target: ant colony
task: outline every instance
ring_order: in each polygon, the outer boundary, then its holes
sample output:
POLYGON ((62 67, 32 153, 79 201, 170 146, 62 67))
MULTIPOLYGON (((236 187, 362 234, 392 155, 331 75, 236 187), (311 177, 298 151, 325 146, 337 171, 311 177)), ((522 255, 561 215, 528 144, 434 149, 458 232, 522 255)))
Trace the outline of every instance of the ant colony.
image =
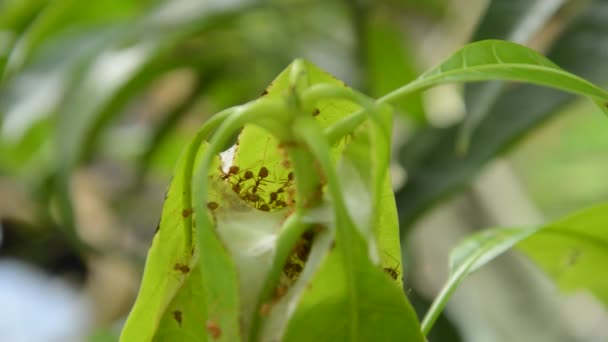
POLYGON ((286 179, 276 179, 266 166, 262 166, 256 172, 252 169, 245 169, 241 170, 238 166, 231 166, 226 172, 222 172, 221 179, 229 183, 232 191, 248 205, 261 211, 276 211, 287 207, 294 203, 293 194, 294 173, 290 171, 286 179))

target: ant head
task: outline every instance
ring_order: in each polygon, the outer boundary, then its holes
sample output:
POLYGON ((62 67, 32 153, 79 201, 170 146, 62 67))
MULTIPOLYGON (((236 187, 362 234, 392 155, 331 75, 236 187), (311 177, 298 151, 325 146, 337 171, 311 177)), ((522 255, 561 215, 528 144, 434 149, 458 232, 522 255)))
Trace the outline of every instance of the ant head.
POLYGON ((289 172, 288 177, 288 181, 290 181, 290 182, 294 180, 294 175, 293 171, 291 172, 289 172))
POLYGON ((252 179, 254 176, 253 172, 249 170, 247 171, 246 171, 244 175, 244 179, 252 179))

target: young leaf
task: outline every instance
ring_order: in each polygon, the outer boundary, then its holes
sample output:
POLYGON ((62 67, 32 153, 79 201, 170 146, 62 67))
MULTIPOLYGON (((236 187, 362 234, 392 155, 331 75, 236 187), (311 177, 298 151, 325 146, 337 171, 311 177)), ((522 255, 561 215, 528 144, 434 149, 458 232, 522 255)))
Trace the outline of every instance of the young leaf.
POLYGON ((495 229, 493 230, 483 231, 473 235, 461 242, 450 254, 450 272, 449 279, 435 299, 424 318, 422 322, 422 331, 424 335, 428 335, 433 325, 441 312, 456 289, 464 279, 468 275, 514 246, 514 245, 531 234, 536 230, 530 229, 495 229))
POLYGON ((422 322, 422 330, 427 335, 436 319, 457 287, 466 276, 513 247, 527 255, 556 282, 559 288, 565 291, 586 289, 592 292, 604 305, 608 306, 608 281, 598 269, 608 257, 608 232, 605 228, 608 224, 608 204, 603 204, 580 212, 537 229, 508 229, 502 228, 483 231, 473 235, 461 242, 450 254, 450 277, 422 322))
POLYGON ((588 97, 608 114, 605 104, 608 100, 608 93, 602 89, 583 79, 561 69, 551 61, 537 53, 533 50, 517 44, 498 40, 487 40, 470 44, 462 48, 436 67, 429 70, 421 75, 413 82, 383 97, 380 101, 385 102, 391 102, 405 95, 437 85, 446 83, 484 81, 491 80, 506 80, 526 82, 554 88, 588 97))
POLYGON ((588 290, 608 308, 608 278, 602 270, 608 258, 608 204, 602 204, 595 207, 587 209, 545 226, 536 233, 518 244, 516 249, 522 252, 535 262, 557 285, 562 291, 569 292, 584 289, 588 290))
MULTIPOLYGON (((354 168, 366 175, 363 193, 376 194, 380 200, 376 219, 377 224, 373 225, 372 240, 378 240, 377 249, 385 252, 380 254, 381 266, 370 263, 366 243, 361 246, 361 258, 348 259, 349 267, 360 267, 364 273, 376 274, 365 276, 371 284, 382 287, 391 287, 377 299, 370 292, 379 290, 366 287, 359 290, 366 294, 357 297, 368 297, 370 302, 377 300, 393 304, 392 310, 402 309, 404 315, 391 311, 391 319, 383 316, 387 323, 392 319, 395 326, 399 325, 412 331, 418 331, 415 317, 400 289, 382 269, 394 269, 400 276, 401 272, 399 261, 394 260, 400 256, 396 211, 386 170, 389 149, 390 129, 380 130, 368 136, 366 132, 375 126, 365 123, 354 137, 360 144, 353 143, 353 139, 345 140, 327 149, 333 160, 338 160, 340 155, 349 156, 351 164, 360 164, 366 166, 354 168), (373 147, 380 152, 373 155, 368 152, 373 147), (364 154, 356 153, 362 149, 354 147, 359 146, 365 150, 364 154)), ((276 278, 277 270, 282 271, 286 264, 286 252, 292 249, 296 239, 303 229, 296 224, 285 229, 280 233, 274 265, 270 271, 263 295, 254 316, 251 338, 258 336, 262 340, 282 339, 285 326, 289 324, 286 340, 300 336, 304 338, 311 335, 292 335, 294 331, 309 330, 310 325, 301 325, 300 318, 315 315, 325 319, 335 315, 326 311, 316 311, 306 306, 296 312, 297 317, 292 316, 291 308, 299 303, 300 296, 308 297, 307 290, 310 286, 320 289, 318 296, 326 298, 338 297, 343 301, 329 310, 342 310, 351 305, 349 291, 338 283, 331 289, 323 290, 324 285, 309 285, 313 282, 332 282, 335 277, 332 270, 329 275, 320 275, 333 237, 328 230, 322 228, 314 234, 314 242, 304 269, 294 284, 288 287, 280 286, 276 278)), ((257 178, 261 169, 265 167, 269 173, 260 184, 258 193, 264 203, 271 203, 270 210, 279 210, 269 197, 282 182, 288 181, 293 162, 286 158, 285 151, 289 146, 281 146, 277 139, 264 130, 252 125, 246 125, 238 139, 231 165, 238 166, 240 172, 252 171, 257 178)), ((325 99, 317 102, 310 114, 321 127, 327 127, 360 108, 349 101, 337 99, 325 99)), ((264 94, 263 98, 279 98, 290 90, 290 75, 294 68, 293 64, 276 78, 264 94)), ((303 62, 300 66, 304 68, 308 85, 322 84, 343 85, 342 83, 313 65, 303 62)), ((320 209, 303 214, 308 226, 318 223, 320 227, 332 220, 330 211, 320 209)), ((313 193, 318 186, 317 172, 312 162, 306 165, 310 170, 295 174, 297 182, 305 178, 317 179, 310 183, 313 193)), ((359 209, 366 205, 369 212, 375 201, 373 196, 359 196, 355 199, 359 209)), ((372 331, 381 330, 365 320, 360 321, 361 329, 372 331)), ((384 115, 383 128, 390 127, 390 115, 384 115)), ((389 329, 391 334, 406 336, 401 329, 389 329)), ((346 181, 343 188, 348 189, 354 183, 346 181)), ((278 198, 288 198, 287 194, 281 192, 278 198)), ((364 317, 370 312, 362 308, 364 317)), ((332 265, 340 270, 344 268, 340 265, 332 265)), ((319 208, 329 208, 326 203, 319 208)), ((301 126, 296 124, 295 129, 300 130, 301 126)), ((351 177, 343 177, 345 181, 351 177)), ((355 284, 351 281, 345 284, 355 284)))
MULTIPOLYGON (((454 149, 459 127, 452 127, 445 129, 430 129, 419 134, 402 150, 399 159, 408 171, 408 183, 396 193, 402 236, 406 235, 413 222, 425 211, 445 197, 463 187, 487 161, 506 150, 527 133, 549 118, 561 108, 577 98, 552 89, 525 84, 518 84, 507 88, 497 100, 488 116, 482 120, 471 138, 472 143, 469 148, 466 155, 458 155, 454 149)), ((603 19, 608 13, 608 7, 603 0, 590 1, 589 6, 583 13, 558 39, 549 53, 549 58, 565 69, 602 86, 608 81, 608 66, 605 62, 607 53, 602 47, 608 44, 608 21, 603 19), (594 41, 594 44, 581 44, 580 41, 594 41)))

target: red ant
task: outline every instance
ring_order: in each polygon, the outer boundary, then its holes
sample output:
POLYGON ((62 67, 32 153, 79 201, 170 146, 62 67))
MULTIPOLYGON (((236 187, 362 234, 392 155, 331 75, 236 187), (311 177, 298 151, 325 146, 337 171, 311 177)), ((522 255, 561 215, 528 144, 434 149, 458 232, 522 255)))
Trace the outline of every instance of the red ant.
POLYGON ((219 177, 224 180, 225 180, 229 178, 234 175, 238 174, 240 170, 238 166, 232 165, 234 166, 230 166, 227 173, 224 173, 222 170, 222 175, 219 177))
POLYGON ((281 186, 273 192, 271 192, 269 196, 270 200, 269 204, 273 204, 278 208, 283 208, 287 206, 287 203, 279 198, 279 195, 285 192, 289 186, 293 183, 294 177, 293 171, 292 173, 291 171, 288 175, 287 181, 286 179, 281 186))
MULTIPOLYGON (((264 184, 265 180, 269 175, 269 172, 267 168, 263 166, 259 170, 257 178, 254 179, 255 183, 251 188, 251 193, 255 193, 259 190, 264 191, 258 187, 261 185, 264 184)), ((253 176, 252 172, 251 175, 253 176)), ((252 171, 247 171, 250 172, 252 171)))

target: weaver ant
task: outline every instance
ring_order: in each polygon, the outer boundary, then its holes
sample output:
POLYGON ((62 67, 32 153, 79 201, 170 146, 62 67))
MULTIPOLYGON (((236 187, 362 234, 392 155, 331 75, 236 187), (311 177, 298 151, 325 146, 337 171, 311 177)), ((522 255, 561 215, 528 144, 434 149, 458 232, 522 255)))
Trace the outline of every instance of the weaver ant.
POLYGON ((294 176, 293 172, 289 172, 286 179, 277 180, 276 178, 272 179, 271 174, 268 167, 262 166, 256 171, 249 169, 242 169, 235 165, 233 165, 219 177, 223 180, 230 183, 230 188, 238 197, 249 205, 261 211, 266 211, 279 210, 283 208, 288 207, 288 203, 294 202, 291 199, 285 200, 285 193, 289 199, 292 197, 291 187, 294 181, 294 176), (275 189, 273 185, 279 186, 275 189))
POLYGON ((385 252, 385 254, 392 258, 395 262, 397 262, 396 266, 390 267, 384 267, 383 270, 388 274, 395 280, 397 280, 399 277, 399 270, 400 262, 393 256, 388 253, 385 252))

